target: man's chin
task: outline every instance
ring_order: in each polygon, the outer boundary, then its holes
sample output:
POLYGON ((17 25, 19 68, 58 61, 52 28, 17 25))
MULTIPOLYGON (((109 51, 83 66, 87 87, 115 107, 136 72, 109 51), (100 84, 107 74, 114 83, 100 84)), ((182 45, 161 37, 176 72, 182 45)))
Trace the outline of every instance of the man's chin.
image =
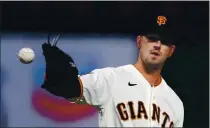
POLYGON ((161 66, 163 64, 159 61, 156 61, 152 60, 147 63, 148 66, 157 67, 161 66))
POLYGON ((151 65, 160 65, 161 64, 160 61, 156 60, 152 60, 148 61, 148 64, 151 65))

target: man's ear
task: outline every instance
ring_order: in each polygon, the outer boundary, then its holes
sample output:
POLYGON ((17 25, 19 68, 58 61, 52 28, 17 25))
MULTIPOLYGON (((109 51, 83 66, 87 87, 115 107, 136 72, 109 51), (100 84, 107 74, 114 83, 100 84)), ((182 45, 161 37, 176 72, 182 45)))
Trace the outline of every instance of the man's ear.
POLYGON ((141 48, 142 36, 138 35, 137 38, 137 47, 140 49, 141 48))
POLYGON ((173 54, 175 50, 176 47, 177 46, 174 45, 170 46, 171 50, 170 51, 169 56, 170 58, 173 54))

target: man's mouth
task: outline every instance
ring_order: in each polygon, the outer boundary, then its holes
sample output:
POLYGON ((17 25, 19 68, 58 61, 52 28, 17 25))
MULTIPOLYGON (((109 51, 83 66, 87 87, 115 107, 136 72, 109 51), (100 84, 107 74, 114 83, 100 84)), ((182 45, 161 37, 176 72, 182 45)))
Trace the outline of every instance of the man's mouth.
POLYGON ((156 56, 160 56, 160 53, 155 51, 153 51, 150 53, 156 56))

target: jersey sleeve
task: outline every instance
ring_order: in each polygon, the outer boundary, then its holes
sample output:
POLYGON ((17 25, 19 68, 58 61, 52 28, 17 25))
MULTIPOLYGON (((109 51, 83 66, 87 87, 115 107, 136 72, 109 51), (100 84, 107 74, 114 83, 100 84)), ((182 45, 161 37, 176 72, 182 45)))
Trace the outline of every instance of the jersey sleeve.
POLYGON ((111 89, 113 85, 114 87, 115 81, 115 75, 113 69, 114 68, 104 68, 102 69, 98 69, 94 70, 90 73, 85 75, 80 76, 81 83, 83 87, 83 96, 86 102, 91 105, 96 106, 100 106, 106 103, 106 102, 111 96, 111 89))
POLYGON ((184 110, 183 103, 181 109, 181 110, 178 118, 176 122, 174 127, 181 127, 182 128, 183 127, 184 119, 184 110))

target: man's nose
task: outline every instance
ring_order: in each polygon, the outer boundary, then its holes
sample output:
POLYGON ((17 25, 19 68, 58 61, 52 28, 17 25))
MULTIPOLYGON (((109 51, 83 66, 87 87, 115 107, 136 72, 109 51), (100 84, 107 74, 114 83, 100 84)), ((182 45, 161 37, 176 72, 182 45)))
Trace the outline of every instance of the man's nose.
POLYGON ((154 46, 155 50, 160 50, 162 44, 161 41, 157 41, 154 46))

